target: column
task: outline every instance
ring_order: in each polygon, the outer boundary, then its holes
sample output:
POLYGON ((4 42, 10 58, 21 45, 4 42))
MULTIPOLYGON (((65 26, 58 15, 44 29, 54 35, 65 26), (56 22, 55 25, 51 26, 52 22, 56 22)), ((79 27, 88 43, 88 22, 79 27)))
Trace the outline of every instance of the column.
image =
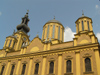
POLYGON ((45 43, 44 46, 44 52, 47 48, 47 43, 45 43))
POLYGON ((31 72, 32 66, 33 58, 30 58, 30 61, 28 71, 28 75, 32 75, 31 72))
POLYGON ((47 50, 50 50, 50 45, 51 43, 49 41, 47 50))
POLYGON ((20 74, 19 73, 21 63, 21 59, 18 59, 18 63, 16 71, 16 75, 20 74))
POLYGON ((12 61, 8 60, 7 69, 6 67, 5 75, 9 75, 8 74, 10 67, 11 62, 12 61))
POLYGON ((62 75, 62 54, 58 54, 58 75, 62 75))
POLYGON ((76 75, 80 75, 81 71, 80 73, 81 70, 80 69, 80 51, 76 51, 76 75))
POLYGON ((45 75, 45 71, 46 63, 46 56, 43 56, 43 60, 42 67, 42 71, 41 75, 45 75))
POLYGON ((99 50, 97 48, 95 51, 95 56, 97 69, 97 74, 100 75, 100 63, 99 50))

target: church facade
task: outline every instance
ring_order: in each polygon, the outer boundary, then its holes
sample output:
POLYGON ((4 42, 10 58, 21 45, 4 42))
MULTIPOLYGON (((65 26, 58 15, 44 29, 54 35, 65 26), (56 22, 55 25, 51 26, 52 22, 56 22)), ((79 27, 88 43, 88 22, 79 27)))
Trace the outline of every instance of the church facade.
POLYGON ((28 26, 29 19, 28 17, 28 13, 26 13, 26 14, 22 19, 22 20, 21 24, 17 25, 17 29, 16 33, 14 30, 13 35, 6 37, 6 38, 3 49, 0 50, 0 75, 100 75, 100 48, 98 40, 93 31, 92 23, 92 19, 86 16, 84 16, 84 14, 76 20, 76 31, 75 38, 73 38, 73 41, 65 42, 64 41, 64 28, 62 24, 58 21, 54 19, 49 21, 43 26, 43 31, 41 40, 38 36, 38 34, 31 42, 27 33, 31 30, 30 29, 28 26))

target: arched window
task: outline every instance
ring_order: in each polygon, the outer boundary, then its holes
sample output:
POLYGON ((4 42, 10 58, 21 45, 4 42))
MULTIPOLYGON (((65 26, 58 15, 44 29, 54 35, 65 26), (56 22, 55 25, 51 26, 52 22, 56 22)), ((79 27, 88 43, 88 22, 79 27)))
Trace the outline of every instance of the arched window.
POLYGON ((52 37, 53 39, 55 35, 55 25, 53 25, 52 37))
POLYGON ((2 66, 2 69, 0 75, 3 75, 4 70, 5 66, 2 66))
POLYGON ((26 64, 23 64, 22 73, 22 75, 24 75, 26 67, 26 64))
POLYGON ((54 62, 50 62, 50 66, 49 73, 52 74, 54 70, 54 62))
POLYGON ((12 40, 10 40, 9 47, 10 47, 12 40))
POLYGON ((69 61, 66 61, 66 72, 71 72, 71 60, 67 60, 69 61))
POLYGON ((84 24, 82 20, 82 31, 84 31, 84 24))
POLYGON ((89 32, 90 31, 89 22, 88 20, 87 23, 89 32))
POLYGON ((38 62, 35 66, 35 73, 33 74, 38 74, 39 66, 38 62))
POLYGON ((85 61, 85 68, 86 72, 91 71, 91 62, 90 58, 86 58, 85 61))
POLYGON ((58 40, 60 40, 60 25, 58 28, 58 40))
POLYGON ((12 65, 12 67, 10 75, 13 75, 14 70, 15 66, 16 65, 12 65))
POLYGON ((50 25, 48 25, 47 34, 47 40, 49 36, 49 31, 50 25))

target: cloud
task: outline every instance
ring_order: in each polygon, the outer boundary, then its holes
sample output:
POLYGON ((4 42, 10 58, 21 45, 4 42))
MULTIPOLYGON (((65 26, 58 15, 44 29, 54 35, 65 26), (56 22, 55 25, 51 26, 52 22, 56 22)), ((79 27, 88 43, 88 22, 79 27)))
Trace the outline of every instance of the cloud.
POLYGON ((96 9, 96 13, 100 15, 100 6, 98 5, 95 6, 96 9))
POLYGON ((1 11, 0 13, 0 17, 2 15, 1 11))
POLYGON ((98 9, 99 7, 99 5, 96 5, 95 8, 98 9))
POLYGON ((100 40, 100 33, 97 33, 96 35, 98 39, 99 42, 100 40))
POLYGON ((75 32, 72 31, 71 28, 67 27, 65 28, 64 37, 64 42, 68 41, 72 41, 74 37, 75 32))

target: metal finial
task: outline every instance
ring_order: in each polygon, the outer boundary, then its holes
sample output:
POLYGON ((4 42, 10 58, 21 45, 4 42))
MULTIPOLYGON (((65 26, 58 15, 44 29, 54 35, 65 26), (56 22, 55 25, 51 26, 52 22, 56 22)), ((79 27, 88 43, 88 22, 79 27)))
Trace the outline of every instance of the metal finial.
POLYGON ((40 36, 38 34, 40 32, 37 32, 37 33, 36 37, 40 36))
POLYGON ((55 20, 55 15, 54 18, 55 20))
POLYGON ((27 10, 27 12, 28 14, 29 10, 27 10))
POLYGON ((82 9, 82 16, 84 16, 84 11, 82 9))

